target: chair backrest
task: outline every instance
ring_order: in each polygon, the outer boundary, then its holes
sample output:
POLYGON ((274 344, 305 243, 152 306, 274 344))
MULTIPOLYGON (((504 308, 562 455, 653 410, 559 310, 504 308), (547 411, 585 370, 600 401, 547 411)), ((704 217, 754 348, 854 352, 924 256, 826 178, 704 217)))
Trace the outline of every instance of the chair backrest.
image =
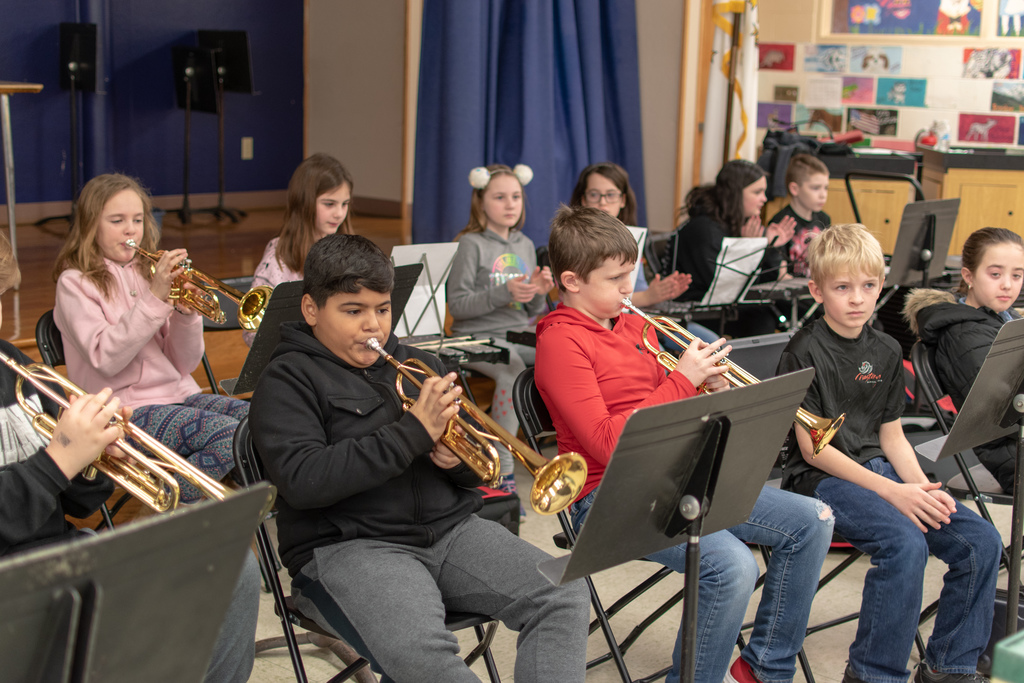
POLYGON ((233 451, 235 463, 243 482, 247 486, 263 481, 265 477, 260 459, 254 445, 248 423, 249 416, 247 414, 239 423, 233 438, 233 451))
POLYGON ((931 410, 943 434, 947 434, 949 430, 945 420, 945 411, 937 404, 946 393, 942 388, 935 371, 932 350, 920 341, 916 341, 911 349, 911 361, 915 376, 916 386, 931 410))
POLYGON ((44 362, 52 367, 65 364, 64 350, 61 332, 55 323, 52 309, 43 314, 38 321, 35 330, 35 337, 40 354, 44 362))
POLYGON ((545 432, 553 432, 554 428, 551 416, 540 395, 535 382, 534 367, 528 367, 516 378, 513 388, 513 406, 529 445, 536 451, 538 450, 537 438, 545 432))

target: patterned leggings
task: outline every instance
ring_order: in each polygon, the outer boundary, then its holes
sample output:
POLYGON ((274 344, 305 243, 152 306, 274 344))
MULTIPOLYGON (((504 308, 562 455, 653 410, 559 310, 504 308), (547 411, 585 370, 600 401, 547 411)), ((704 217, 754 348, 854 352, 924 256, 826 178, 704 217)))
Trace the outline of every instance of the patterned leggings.
MULTIPOLYGON (((172 450, 187 458, 190 463, 215 479, 220 480, 234 467, 232 446, 234 433, 240 420, 247 415, 250 403, 234 398, 208 394, 195 394, 188 397, 180 404, 152 405, 136 408, 133 412, 131 421, 172 450)), ((202 496, 196 488, 179 478, 182 502, 189 503, 199 500, 202 496)))

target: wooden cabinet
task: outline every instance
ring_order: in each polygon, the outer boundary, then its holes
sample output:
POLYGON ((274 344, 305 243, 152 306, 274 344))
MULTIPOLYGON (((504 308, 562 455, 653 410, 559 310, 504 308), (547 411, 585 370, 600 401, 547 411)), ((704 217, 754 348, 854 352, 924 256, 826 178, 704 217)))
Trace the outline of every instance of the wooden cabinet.
POLYGON ((943 175, 926 167, 924 188, 928 198, 961 198, 961 203, 949 253, 956 254, 961 252, 963 243, 972 232, 983 227, 1003 227, 1024 236, 1024 171, 950 168, 943 175))

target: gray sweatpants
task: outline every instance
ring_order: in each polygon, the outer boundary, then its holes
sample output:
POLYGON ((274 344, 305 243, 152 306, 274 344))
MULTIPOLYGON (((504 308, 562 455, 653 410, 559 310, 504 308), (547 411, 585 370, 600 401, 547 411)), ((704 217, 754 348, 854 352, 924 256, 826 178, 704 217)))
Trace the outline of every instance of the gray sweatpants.
POLYGON ((518 633, 515 679, 518 683, 584 681, 590 603, 584 583, 580 580, 560 587, 552 586, 535 567, 550 556, 497 524, 472 515, 428 549, 369 539, 359 539, 316 549, 314 558, 292 582, 296 605, 309 616, 350 643, 385 675, 383 680, 399 683, 429 681, 479 681, 460 659, 458 638, 444 627, 445 610, 480 613, 493 616, 518 633))
POLYGON ((261 577, 257 561, 252 552, 248 552, 223 623, 221 627, 203 683, 245 683, 249 678, 254 664, 255 648, 255 636, 258 618, 261 584, 261 577))

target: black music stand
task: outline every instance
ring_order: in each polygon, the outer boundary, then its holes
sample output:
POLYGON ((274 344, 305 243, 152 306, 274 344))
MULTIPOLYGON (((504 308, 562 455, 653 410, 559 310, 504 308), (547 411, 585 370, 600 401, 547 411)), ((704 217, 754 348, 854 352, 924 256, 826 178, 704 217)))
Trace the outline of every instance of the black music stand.
POLYGON ((907 204, 904 210, 884 287, 896 287, 909 285, 920 278, 922 288, 929 288, 931 263, 938 263, 941 271, 945 263, 959 209, 960 198, 939 200, 927 200, 907 204))
POLYGON ((218 130, 218 204, 210 211, 218 218, 225 216, 235 223, 248 214, 244 210, 224 207, 225 179, 224 91, 253 94, 253 81, 249 41, 247 31, 198 30, 198 43, 200 47, 213 50, 216 62, 218 130))
POLYGON ((0 667, 4 680, 34 682, 116 683, 133 681, 197 681, 203 678, 253 534, 274 499, 273 487, 262 483, 219 502, 200 503, 169 515, 155 516, 101 535, 19 554, 0 563, 0 667))
POLYGON ((213 213, 214 209, 191 209, 189 202, 190 143, 191 135, 191 113, 195 111, 219 114, 219 105, 214 51, 207 48, 172 46, 172 58, 177 106, 185 111, 183 205, 177 211, 181 224, 190 224, 193 213, 213 213))
POLYGON ((1004 324, 998 333, 980 370, 948 434, 932 441, 920 444, 916 448, 918 453, 934 461, 1009 435, 1017 430, 1017 448, 1011 526, 1010 562, 1008 573, 1005 634, 1009 636, 1017 632, 1022 546, 1022 532, 1024 528, 1024 320, 1013 320, 1004 324))
POLYGON ((75 211, 79 192, 79 126, 77 106, 79 92, 96 92, 97 25, 89 23, 63 23, 59 24, 60 34, 60 88, 69 91, 70 101, 70 146, 71 210, 70 214, 46 217, 34 222, 37 227, 50 221, 59 220, 70 221, 75 211))
MULTIPOLYGON (((303 285, 302 281, 280 283, 274 290, 238 378, 223 380, 219 384, 228 396, 252 392, 260 376, 267 365, 280 340, 280 325, 285 322, 304 320, 300 307, 303 285)), ((395 281, 392 293, 392 323, 400 318, 424 265, 418 263, 395 268, 395 281)))
POLYGON ((815 372, 810 368, 752 385, 638 410, 628 419, 571 554, 539 563, 538 569, 556 586, 647 555, 687 541, 681 680, 692 683, 694 676, 700 537, 746 521, 762 489, 815 372))

